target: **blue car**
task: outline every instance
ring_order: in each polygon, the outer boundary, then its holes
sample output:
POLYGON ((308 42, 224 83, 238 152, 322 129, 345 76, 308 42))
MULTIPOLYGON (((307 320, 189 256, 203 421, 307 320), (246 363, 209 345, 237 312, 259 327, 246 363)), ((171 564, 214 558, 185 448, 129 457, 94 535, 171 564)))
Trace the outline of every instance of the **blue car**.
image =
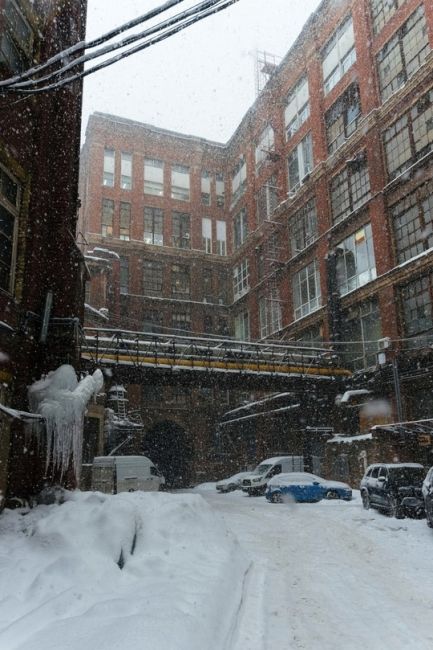
POLYGON ((280 503, 286 500, 298 502, 317 502, 323 499, 335 499, 352 500, 352 491, 349 485, 341 482, 327 480, 313 474, 295 472, 280 474, 269 479, 265 495, 267 500, 273 503, 280 503))

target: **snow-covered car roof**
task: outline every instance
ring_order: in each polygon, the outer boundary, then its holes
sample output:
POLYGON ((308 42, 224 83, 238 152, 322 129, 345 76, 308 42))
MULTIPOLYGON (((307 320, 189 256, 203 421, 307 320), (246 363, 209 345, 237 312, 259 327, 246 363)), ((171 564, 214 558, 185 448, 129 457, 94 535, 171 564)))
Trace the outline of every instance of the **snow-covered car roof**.
POLYGON ((235 482, 245 477, 251 473, 252 472, 248 472, 244 471, 245 472, 240 472, 233 475, 229 477, 222 479, 215 484, 217 485, 221 485, 223 484, 235 482))
POLYGON ((424 468, 422 464, 418 463, 411 463, 407 462, 409 463, 377 463, 369 465, 366 471, 367 471, 372 468, 378 467, 395 468, 424 468))
POLYGON ((291 473, 285 473, 279 474, 273 477, 268 481, 268 485, 286 485, 296 483, 311 483, 314 481, 318 482, 323 485, 331 487, 342 487, 351 488, 347 483, 325 479, 311 473, 303 472, 293 472, 291 473))
POLYGON ((284 456, 273 457, 268 459, 266 459, 264 460, 259 463, 259 465, 268 464, 275 464, 283 460, 283 459, 292 458, 292 456, 288 455, 284 456))

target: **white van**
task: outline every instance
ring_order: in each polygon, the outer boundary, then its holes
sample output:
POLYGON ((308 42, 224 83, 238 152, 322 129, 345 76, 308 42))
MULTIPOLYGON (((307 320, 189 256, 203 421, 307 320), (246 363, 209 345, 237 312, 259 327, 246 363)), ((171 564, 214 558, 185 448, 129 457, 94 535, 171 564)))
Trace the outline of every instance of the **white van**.
POLYGON ((281 473, 299 472, 303 472, 304 468, 303 456, 280 456, 271 458, 263 461, 247 476, 243 478, 241 485, 241 490, 252 496, 264 495, 266 489, 268 480, 274 476, 281 473))
POLYGON ((144 491, 158 491, 165 483, 165 479, 150 459, 144 456, 103 456, 99 457, 95 457, 92 466, 92 489, 98 491, 110 494, 115 494, 119 492, 130 492, 139 490, 144 491))

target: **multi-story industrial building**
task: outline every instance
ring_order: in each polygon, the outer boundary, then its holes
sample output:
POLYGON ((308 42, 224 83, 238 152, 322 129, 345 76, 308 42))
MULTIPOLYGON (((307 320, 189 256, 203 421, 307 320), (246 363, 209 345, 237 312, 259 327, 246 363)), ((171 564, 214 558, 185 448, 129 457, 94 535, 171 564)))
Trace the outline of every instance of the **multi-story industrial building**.
MULTIPOLYGON (((78 364, 77 326, 83 315, 82 304, 86 271, 83 256, 75 242, 78 205, 78 174, 80 139, 82 82, 76 81, 63 89, 34 96, 24 96, 3 90, 0 94, 0 347, 0 495, 10 494, 27 496, 41 488, 46 470, 42 439, 38 441, 28 434, 35 420, 28 416, 27 386, 64 362, 78 364)), ((87 0, 68 3, 58 0, 0 0, 0 76, 2 80, 16 76, 84 38, 87 0)))
POLYGON ((90 246, 113 249, 120 257, 104 298, 100 278, 90 284, 89 302, 94 307, 110 307, 110 323, 130 329, 225 334, 244 340, 285 339, 313 344, 330 341, 352 369, 369 369, 369 388, 393 401, 394 421, 433 417, 431 364, 433 336, 433 53, 433 4, 428 0, 323 0, 281 63, 271 68, 268 82, 226 145, 99 113, 90 117, 83 154, 81 230, 90 246))

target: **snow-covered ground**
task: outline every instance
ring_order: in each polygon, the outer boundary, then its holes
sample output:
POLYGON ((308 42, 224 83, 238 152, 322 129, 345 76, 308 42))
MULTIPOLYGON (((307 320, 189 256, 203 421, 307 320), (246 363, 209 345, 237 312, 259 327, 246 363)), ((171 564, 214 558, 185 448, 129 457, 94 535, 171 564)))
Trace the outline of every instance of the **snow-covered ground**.
POLYGON ((326 501, 316 504, 268 504, 264 498, 250 498, 238 492, 220 496, 210 483, 185 493, 138 493, 113 496, 73 493, 64 505, 40 506, 26 514, 9 510, 0 515, 0 650, 142 650, 146 648, 169 650, 362 650, 431 650, 433 646, 433 592, 432 567, 433 534, 424 521, 398 520, 362 508, 357 492, 353 502, 326 501))

